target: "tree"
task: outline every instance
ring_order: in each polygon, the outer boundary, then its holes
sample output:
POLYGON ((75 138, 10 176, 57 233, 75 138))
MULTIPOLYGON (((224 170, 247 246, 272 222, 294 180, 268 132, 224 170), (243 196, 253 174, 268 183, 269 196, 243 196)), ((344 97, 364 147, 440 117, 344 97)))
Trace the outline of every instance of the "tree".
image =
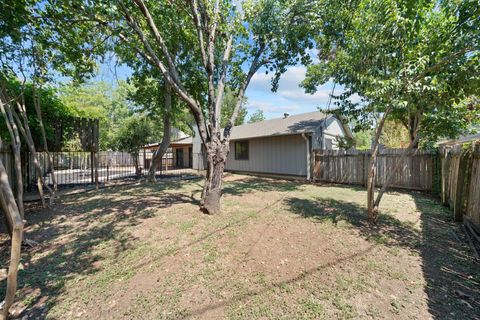
POLYGON ((137 174, 140 174, 138 163, 140 147, 158 140, 158 132, 155 128, 151 120, 145 115, 134 114, 123 121, 120 128, 114 138, 114 142, 115 150, 127 151, 132 157, 136 170, 137 174))
POLYGON ((354 133, 355 144, 355 148, 361 150, 367 150, 371 149, 371 142, 373 137, 373 133, 372 130, 362 130, 354 133))
POLYGON ((406 148, 412 140, 408 130, 403 124, 397 121, 393 120, 386 120, 379 142, 386 147, 391 148, 406 148))
MULTIPOLYGON (((221 127, 223 128, 227 127, 235 109, 236 103, 236 98, 235 93, 230 87, 226 87, 225 91, 225 95, 223 103, 221 113, 222 111, 221 118, 221 127)), ((238 110, 238 114, 236 119, 233 125, 237 126, 245 123, 245 118, 248 112, 245 106, 248 100, 245 95, 238 110)))
POLYGON ((59 88, 59 95, 61 102, 74 112, 77 117, 98 119, 100 124, 99 131, 99 146, 101 150, 107 150, 113 148, 115 132, 119 129, 123 120, 130 116, 135 107, 129 100, 129 96, 134 89, 132 85, 130 85, 124 81, 119 81, 115 87, 106 82, 95 82, 89 81, 83 84, 71 83, 64 85, 59 88))
POLYGON ((246 90, 254 74, 262 67, 274 73, 272 88, 276 89, 280 75, 286 71, 286 66, 295 64, 301 61, 306 63, 311 59, 305 48, 312 48, 313 44, 309 36, 310 26, 310 6, 308 1, 274 0, 244 1, 237 3, 230 1, 204 1, 190 0, 186 2, 180 1, 159 1, 146 3, 142 0, 113 2, 107 1, 97 1, 93 3, 78 1, 71 6, 51 8, 67 16, 77 15, 73 19, 93 23, 104 28, 104 34, 118 37, 114 42, 117 49, 124 52, 128 50, 154 67, 189 109, 193 116, 206 152, 207 166, 206 179, 202 194, 201 206, 204 211, 210 213, 219 212, 222 183, 222 176, 229 148, 231 129, 236 123, 246 90), (182 60, 175 57, 179 54, 172 49, 172 43, 177 41, 183 44, 183 51, 188 45, 188 61, 198 62, 197 77, 202 80, 200 96, 186 86, 179 68, 182 60), (227 125, 222 129, 221 118, 226 87, 231 87, 235 97, 235 106, 227 125), (85 15, 80 20, 79 13, 85 15))
MULTIPOLYGON (((156 172, 161 160, 168 149, 171 141, 171 132, 174 127, 186 132, 191 131, 190 126, 194 121, 187 111, 186 105, 173 93, 170 85, 164 81, 158 81, 159 76, 158 71, 147 64, 145 65, 137 63, 135 72, 129 80, 137 89, 132 91, 129 98, 134 101, 141 111, 147 114, 157 125, 158 131, 162 130, 161 140, 152 157, 151 163, 147 177, 147 181, 152 182, 156 181, 156 172)), ((189 66, 187 63, 185 73, 189 72, 189 66)), ((190 85, 195 84, 195 81, 189 81, 190 85)))
POLYGON ((326 0, 318 3, 317 25, 321 32, 316 39, 319 51, 319 62, 308 69, 307 77, 303 84, 308 92, 316 91, 316 86, 332 78, 346 88, 345 92, 337 97, 337 104, 344 115, 358 120, 367 126, 375 126, 368 180, 368 202, 369 222, 376 223, 380 201, 391 179, 404 161, 400 160, 375 198, 374 195, 375 168, 379 142, 387 118, 408 124, 410 142, 403 155, 403 160, 415 149, 418 143, 429 134, 429 139, 445 135, 460 134, 478 114, 480 110, 466 108, 461 102, 478 93, 479 83, 480 9, 475 1, 433 1, 419 2, 384 0, 334 1, 326 0), (354 93, 362 98, 360 102, 351 101, 354 93))
POLYGON ((264 121, 266 119, 262 110, 260 109, 259 109, 253 113, 250 117, 248 121, 248 123, 252 123, 264 121))
MULTIPOLYGON (((79 41, 71 41, 68 47, 61 41, 63 40, 48 21, 43 19, 46 7, 45 1, 30 0, 0 1, 0 104, 12 147, 14 148, 15 174, 16 178, 21 186, 22 173, 19 167, 19 141, 25 142, 31 154, 36 169, 40 196, 44 203, 42 187, 44 183, 42 171, 37 158, 34 142, 34 136, 31 131, 29 117, 35 114, 40 132, 41 141, 44 150, 48 153, 46 134, 42 119, 41 90, 45 84, 52 80, 51 76, 54 70, 67 74, 74 69, 69 68, 72 62, 83 56, 89 49, 82 46, 87 41, 95 46, 96 42, 91 40, 92 30, 80 27, 75 30, 76 40, 81 40, 81 45, 79 41), (32 99, 35 113, 27 114, 25 90, 28 82, 32 85, 32 99), (15 82, 20 83, 20 93, 10 85, 15 82), (52 73, 46 71, 51 69, 52 73)), ((20 256, 23 227, 21 212, 21 195, 18 188, 16 194, 16 199, 6 176, 5 168, 0 160, 0 202, 11 231, 12 247, 6 294, 0 315, 0 319, 6 319, 15 296, 18 266, 20 256)), ((92 60, 85 58, 80 67, 74 70, 77 77, 87 71, 91 71, 94 65, 92 60)), ((50 190, 51 201, 54 197, 54 192, 50 190)), ((52 168, 52 159, 49 155, 48 159, 52 168)))

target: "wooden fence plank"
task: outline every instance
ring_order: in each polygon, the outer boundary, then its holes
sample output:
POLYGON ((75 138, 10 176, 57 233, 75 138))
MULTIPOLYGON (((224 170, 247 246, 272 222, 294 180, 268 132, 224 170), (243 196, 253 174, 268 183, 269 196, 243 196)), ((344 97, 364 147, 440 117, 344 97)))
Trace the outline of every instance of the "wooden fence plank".
MULTIPOLYGON (((364 185, 367 183, 371 152, 367 151, 350 150, 346 151, 340 150, 325 150, 315 153, 315 166, 314 177, 315 181, 320 181, 345 184, 364 185)), ((410 157, 405 162, 401 168, 395 175, 392 182, 392 187, 416 190, 431 191, 435 175, 434 160, 437 156, 436 152, 420 151, 417 154, 410 157)), ((376 186, 382 186, 388 175, 393 169, 398 161, 401 161, 402 149, 382 149, 377 159, 377 172, 375 182, 376 186)))

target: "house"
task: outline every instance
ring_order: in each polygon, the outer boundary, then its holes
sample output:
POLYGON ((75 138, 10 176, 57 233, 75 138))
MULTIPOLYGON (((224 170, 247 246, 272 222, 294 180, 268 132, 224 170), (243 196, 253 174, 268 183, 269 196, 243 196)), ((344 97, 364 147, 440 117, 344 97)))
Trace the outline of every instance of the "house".
MULTIPOLYGON (((351 131, 344 121, 339 116, 328 115, 317 111, 294 115, 285 114, 282 118, 267 120, 255 123, 239 125, 232 128, 230 144, 230 152, 227 159, 225 170, 233 172, 276 175, 296 176, 310 178, 312 170, 311 161, 313 151, 325 149, 338 149, 337 137, 353 137, 351 131)), ((205 169, 205 163, 201 139, 197 133, 193 139, 193 156, 192 160, 193 169, 205 169)))
POLYGON ((192 153, 193 145, 193 137, 186 137, 175 141, 170 142, 170 148, 172 149, 173 161, 173 166, 181 168, 192 168, 192 161, 193 151, 192 153))
MULTIPOLYGON (((184 134, 181 130, 179 136, 182 138, 178 138, 178 135, 172 135, 178 139, 172 140, 167 151, 163 157, 162 164, 164 166, 168 169, 181 168, 192 168, 192 156, 193 138, 184 134)), ((160 143, 154 143, 142 147, 143 151, 143 156, 145 165, 145 169, 149 169, 151 164, 151 160, 156 149, 159 147, 160 143)))
POLYGON ((457 139, 447 140, 439 142, 438 145, 440 147, 446 147, 454 145, 467 143, 476 141, 480 141, 480 129, 479 132, 475 134, 464 136, 462 136, 457 139))

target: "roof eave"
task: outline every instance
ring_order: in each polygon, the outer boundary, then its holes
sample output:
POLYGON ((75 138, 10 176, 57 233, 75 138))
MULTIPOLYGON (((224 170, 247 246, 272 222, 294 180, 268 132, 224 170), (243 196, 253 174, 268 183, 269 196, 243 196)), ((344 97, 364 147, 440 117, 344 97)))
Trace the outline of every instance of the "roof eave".
POLYGON ((250 136, 235 138, 230 138, 230 141, 234 141, 251 139, 262 138, 272 137, 287 136, 294 135, 309 134, 313 134, 314 132, 310 130, 308 131, 297 132, 287 133, 274 134, 266 135, 254 136, 250 136))

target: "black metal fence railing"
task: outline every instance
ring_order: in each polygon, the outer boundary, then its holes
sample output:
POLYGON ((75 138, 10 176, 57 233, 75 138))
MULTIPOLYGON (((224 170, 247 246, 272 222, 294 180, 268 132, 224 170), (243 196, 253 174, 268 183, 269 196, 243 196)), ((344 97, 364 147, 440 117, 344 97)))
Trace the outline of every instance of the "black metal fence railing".
MULTIPOLYGON (((103 151, 99 152, 50 152, 52 159, 54 176, 58 187, 85 186, 98 183, 101 184, 114 180, 127 179, 138 179, 146 176, 150 167, 153 152, 142 150, 137 156, 124 152, 103 151)), ((197 171, 191 169, 191 164, 187 166, 183 165, 178 165, 178 161, 173 156, 171 152, 167 152, 157 168, 156 173, 157 178, 184 177, 198 175, 197 171)), ((31 191, 36 189, 37 171, 37 167, 34 163, 34 157, 29 152, 23 161, 24 179, 24 185, 27 190, 31 191)), ((52 172, 52 167, 49 162, 46 153, 42 152, 37 152, 36 157, 42 170, 44 180, 48 185, 53 185, 52 172)))

